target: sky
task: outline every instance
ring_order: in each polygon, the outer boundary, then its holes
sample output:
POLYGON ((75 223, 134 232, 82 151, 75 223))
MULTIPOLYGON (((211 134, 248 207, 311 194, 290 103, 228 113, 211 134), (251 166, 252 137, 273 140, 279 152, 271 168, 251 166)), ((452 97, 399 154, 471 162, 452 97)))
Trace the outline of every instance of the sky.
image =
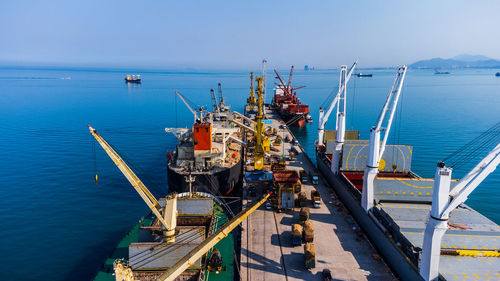
POLYGON ((270 67, 280 67, 309 65, 318 68, 334 68, 342 64, 349 64, 357 58, 360 67, 388 67, 436 57, 448 58, 461 54, 478 54, 500 59, 500 1, 427 0, 415 1, 319 1, 315 0, 301 1, 221 1, 217 0, 205 1, 130 0, 111 1, 83 0, 77 1, 43 0, 5 0, 0 11, 0 65, 45 65, 121 67, 145 67, 167 69, 245 69, 258 66, 263 58, 267 58, 270 67))

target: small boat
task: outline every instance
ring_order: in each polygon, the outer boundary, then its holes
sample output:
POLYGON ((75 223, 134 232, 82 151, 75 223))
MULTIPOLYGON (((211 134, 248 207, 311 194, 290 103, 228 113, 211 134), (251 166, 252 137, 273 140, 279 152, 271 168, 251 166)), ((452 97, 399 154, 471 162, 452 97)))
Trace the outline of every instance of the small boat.
POLYGON ((374 74, 369 74, 357 73, 356 76, 359 77, 372 77, 373 75, 374 74))
POLYGON ((125 79, 126 83, 141 83, 141 79, 140 75, 133 75, 127 74, 129 75, 126 75, 125 79))
POLYGON ((434 74, 439 74, 437 75, 444 74, 450 74, 450 72, 446 71, 440 71, 437 69, 436 68, 434 74))
POLYGON ((494 75, 497 77, 500 77, 500 72, 498 72, 494 75))
POLYGON ((310 114, 307 114, 306 117, 306 122, 310 123, 314 121, 313 120, 310 114))

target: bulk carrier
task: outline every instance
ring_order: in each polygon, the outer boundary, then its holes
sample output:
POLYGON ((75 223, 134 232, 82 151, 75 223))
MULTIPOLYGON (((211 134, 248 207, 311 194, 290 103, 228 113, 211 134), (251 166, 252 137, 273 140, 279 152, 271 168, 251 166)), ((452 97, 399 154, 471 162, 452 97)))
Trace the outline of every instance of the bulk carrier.
POLYGON ((219 82, 219 99, 218 103, 213 89, 211 90, 212 104, 212 111, 208 112, 202 108, 195 111, 184 96, 177 91, 175 91, 194 116, 194 123, 192 128, 166 128, 165 132, 174 134, 179 141, 175 151, 168 153, 168 179, 169 191, 182 192, 189 192, 189 186, 184 179, 186 175, 194 175, 196 179, 192 186, 194 191, 207 192, 220 197, 231 195, 238 195, 241 189, 242 181, 242 142, 240 138, 241 133, 239 128, 234 126, 230 121, 242 118, 238 114, 230 110, 230 107, 225 105, 221 87, 219 82))
MULTIPOLYGON (((318 168, 332 187, 393 271, 403 280, 468 280, 475 279, 498 280, 500 275, 500 229, 498 225, 464 203, 468 196, 488 174, 492 172, 500 162, 500 144, 490 151, 485 158, 460 180, 451 180, 452 169, 442 162, 438 162, 435 179, 424 179, 411 171, 412 147, 404 145, 387 145, 386 143, 397 106, 406 72, 406 66, 399 68, 395 81, 377 121, 370 131, 370 140, 359 140, 359 131, 345 131, 346 97, 346 85, 356 64, 347 71, 346 65, 341 68, 340 84, 338 92, 327 111, 320 109, 316 157, 318 168), (324 131, 325 125, 335 105, 338 111, 335 131, 324 131), (381 140, 383 130, 385 134, 381 140)), ((472 153, 486 149, 486 144, 497 143, 500 132, 500 122, 481 137, 466 145, 456 154, 472 153)))
POLYGON ((297 96, 296 90, 306 87, 304 86, 293 88, 292 83, 294 69, 293 65, 290 71, 288 83, 285 83, 276 70, 275 71, 276 77, 280 82, 275 89, 275 92, 272 101, 272 106, 275 107, 283 121, 289 126, 296 126, 300 127, 304 126, 308 122, 312 122, 311 116, 309 115, 310 111, 308 104, 303 104, 297 96))
MULTIPOLYGON (((233 280, 238 273, 238 266, 235 252, 236 240, 231 232, 250 214, 265 202, 270 194, 264 196, 259 200, 237 215, 230 219, 227 214, 232 212, 225 204, 212 194, 200 192, 172 193, 158 201, 120 156, 95 129, 89 126, 90 132, 138 193, 151 210, 149 214, 141 219, 137 225, 133 227, 119 243, 113 252, 104 263, 94 280, 138 281, 161 280, 233 280)), ((190 187, 195 180, 191 174, 185 180, 190 187)))

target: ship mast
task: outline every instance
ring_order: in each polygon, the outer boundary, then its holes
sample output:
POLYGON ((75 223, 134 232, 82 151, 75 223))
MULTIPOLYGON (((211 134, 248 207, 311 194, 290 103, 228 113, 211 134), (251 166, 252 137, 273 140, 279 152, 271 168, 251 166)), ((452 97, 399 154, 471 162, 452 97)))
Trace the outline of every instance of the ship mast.
POLYGON ((384 152, 392 123, 405 77, 407 66, 401 66, 398 70, 394 83, 389 93, 383 108, 377 120, 377 125, 372 127, 370 131, 369 152, 367 163, 363 178, 362 201, 361 203, 363 208, 368 212, 373 207, 374 197, 374 179, 378 174, 380 161, 384 152), (381 144, 380 142, 381 130, 385 130, 385 134, 381 144), (386 122, 385 127, 382 127, 384 121, 386 122), (386 115, 389 111, 390 115, 386 115))
POLYGON ((427 281, 434 280, 438 280, 439 274, 439 267, 442 239, 448 228, 448 221, 450 213, 467 200, 469 196, 488 175, 494 171, 500 162, 500 142, 494 149, 489 152, 487 156, 480 161, 467 175, 462 178, 454 188, 450 191, 452 168, 445 166, 445 163, 439 162, 436 169, 433 191, 432 205, 424 235, 422 257, 420 267, 420 275, 427 281))

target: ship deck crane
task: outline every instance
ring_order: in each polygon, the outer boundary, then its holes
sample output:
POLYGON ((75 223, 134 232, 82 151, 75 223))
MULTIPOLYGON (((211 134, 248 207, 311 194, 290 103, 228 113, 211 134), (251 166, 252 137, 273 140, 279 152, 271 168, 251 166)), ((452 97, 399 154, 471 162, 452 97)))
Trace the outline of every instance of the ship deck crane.
POLYGON ((213 87, 211 90, 210 88, 210 93, 211 97, 212 107, 213 111, 219 113, 219 104, 218 106, 215 94, 213 87))
POLYGON ((264 158, 265 152, 269 151, 269 143, 264 135, 263 124, 264 115, 263 112, 263 92, 262 87, 263 77, 257 77, 256 80, 258 84, 257 89, 257 93, 258 97, 257 101, 258 107, 258 111, 256 116, 255 125, 255 137, 254 160, 254 166, 255 170, 262 170, 264 165, 264 158))
MULTIPOLYGON (((348 66, 342 66, 340 75, 339 88, 337 93, 335 97, 331 103, 325 114, 324 110, 320 107, 318 123, 319 122, 318 128, 318 132, 317 147, 323 145, 324 135, 324 129, 327 121, 335 106, 339 107, 339 101, 340 97, 343 93, 345 99, 345 94, 347 84, 357 64, 357 61, 353 63, 353 64, 349 70, 346 75, 345 72, 348 66), (345 79, 343 76, 345 73, 345 79)), ((338 130, 338 119, 336 126, 338 130)), ((344 126, 345 124, 345 115, 344 117, 344 126)), ((345 100, 344 103, 345 105, 345 100)))
POLYGON ((241 212, 235 217, 228 222, 214 233, 208 237, 199 245, 191 251, 163 274, 157 278, 157 281, 168 281, 173 280, 179 276, 183 272, 192 264, 201 257, 213 247, 221 240, 225 237, 244 220, 266 201, 272 193, 268 193, 259 201, 255 203, 247 209, 241 212))
POLYGON ((229 120, 229 122, 233 123, 238 126, 248 130, 251 132, 255 135, 256 133, 255 129, 251 128, 252 127, 247 126, 240 122, 235 120, 229 120))
POLYGON ((165 229, 165 234, 167 242, 175 242, 174 234, 175 234, 177 211, 177 199, 176 195, 170 196, 167 200, 166 206, 164 208, 160 206, 159 202, 128 166, 119 155, 96 130, 89 125, 90 132, 127 179, 138 193, 154 214, 165 229))
POLYGON ((438 280, 439 274, 439 267, 442 239, 448 228, 448 220, 450 213, 467 200, 468 197, 486 177, 496 169, 500 162, 500 142, 494 149, 489 152, 487 156, 480 161, 472 170, 457 183, 454 188, 450 191, 450 185, 452 172, 452 168, 446 167, 443 162, 439 162, 436 169, 433 191, 432 205, 427 225, 424 234, 423 248, 420 269, 420 275, 427 281, 434 280, 438 280))
POLYGON ((247 104, 251 106, 254 106, 256 102, 255 93, 254 94, 253 83, 253 72, 250 72, 250 78, 251 82, 250 87, 249 98, 247 100, 247 104))
MULTIPOLYGON (((245 210, 244 210, 232 219, 226 223, 214 233, 205 239, 202 243, 192 250, 155 280, 159 281, 165 281, 174 280, 191 265, 193 264, 212 248, 220 241, 224 238, 228 236, 231 231, 239 225, 251 214, 267 201, 272 192, 266 195, 260 200, 245 210)), ((120 260, 116 260, 114 264, 115 277, 117 281, 135 281, 132 270, 128 265, 120 260)))
POLYGON ((222 89, 221 83, 219 81, 218 85, 218 89, 219 101, 219 108, 222 109, 224 108, 224 99, 222 89))
POLYGON ((373 207, 374 197, 374 180, 378 173, 379 165, 384 152, 394 116, 404 81, 407 68, 406 66, 401 66, 398 70, 394 83, 391 89, 381 112, 378 118, 376 126, 372 127, 370 131, 369 152, 366 168, 364 174, 363 180, 362 199, 361 203, 363 208, 368 212, 373 207), (385 130, 385 134, 381 144, 380 140, 380 135, 382 130, 385 130), (385 123, 385 127, 381 126, 385 123))
POLYGON ((202 118, 202 114, 200 109, 200 116, 198 116, 198 114, 189 104, 183 95, 178 92, 179 91, 175 90, 174 91, 180 98, 183 102, 188 108, 194 116, 194 121, 200 120, 201 122, 202 118))
POLYGON ((251 125, 255 122, 253 120, 242 114, 238 112, 234 111, 230 112, 234 115, 238 116, 245 120, 249 122, 250 126, 251 125))

